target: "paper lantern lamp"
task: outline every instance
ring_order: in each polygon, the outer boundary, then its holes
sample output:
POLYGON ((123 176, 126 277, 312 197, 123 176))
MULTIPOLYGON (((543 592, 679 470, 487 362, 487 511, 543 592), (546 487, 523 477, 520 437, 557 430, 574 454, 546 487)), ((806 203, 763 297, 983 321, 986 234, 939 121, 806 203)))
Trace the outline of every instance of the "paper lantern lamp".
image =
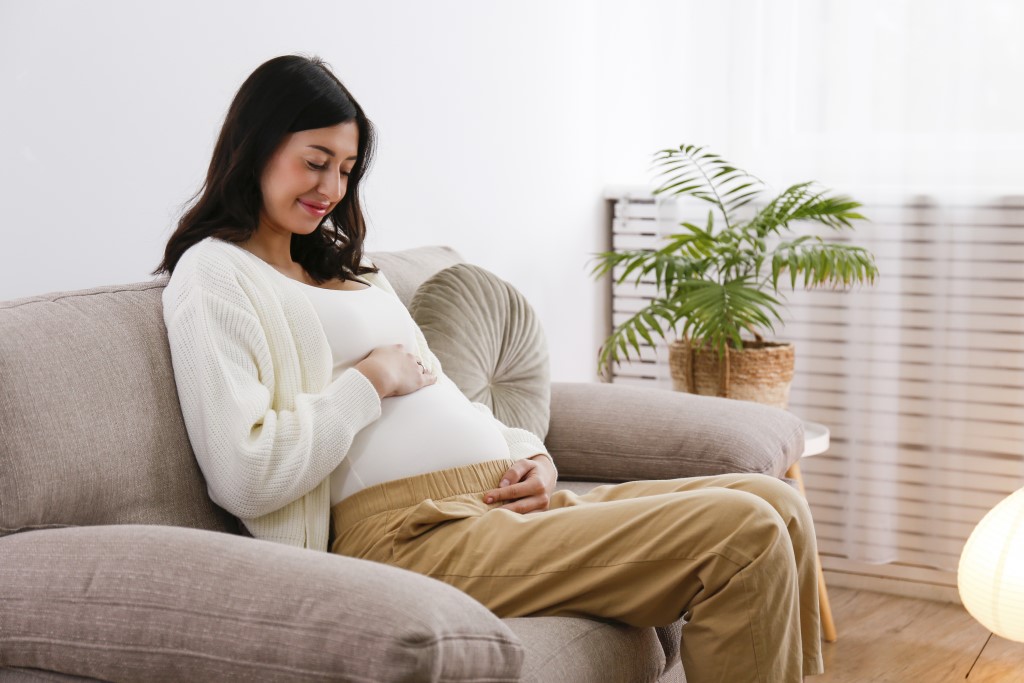
POLYGON ((958 571, 958 590, 964 606, 975 619, 995 634, 1014 641, 1024 642, 1024 489, 1020 489, 1002 501, 985 515, 968 538, 961 556, 958 571))

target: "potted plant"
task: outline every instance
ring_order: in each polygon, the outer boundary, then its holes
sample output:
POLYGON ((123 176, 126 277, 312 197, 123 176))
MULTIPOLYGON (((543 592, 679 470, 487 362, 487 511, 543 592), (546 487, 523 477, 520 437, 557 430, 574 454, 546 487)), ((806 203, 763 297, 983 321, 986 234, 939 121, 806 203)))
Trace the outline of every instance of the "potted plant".
POLYGON ((609 251, 598 254, 592 273, 596 279, 621 266, 617 281, 654 279, 657 294, 649 304, 614 329, 599 351, 598 372, 605 372, 635 352, 639 358, 641 340, 654 347, 654 334, 669 342, 665 332, 673 330, 676 338, 669 343, 669 361, 675 390, 757 400, 785 408, 793 366, 793 346, 763 341, 763 332, 774 332, 774 322, 782 323, 780 285, 796 289, 798 281, 807 289, 823 286, 846 287, 856 283, 873 282, 878 273, 872 253, 861 247, 827 241, 812 235, 792 236, 794 225, 806 221, 823 224, 835 230, 853 229, 852 221, 866 219, 855 211, 861 204, 809 182, 793 185, 754 211, 755 201, 764 191, 764 183, 702 147, 686 144, 656 152, 653 165, 660 168, 661 185, 654 190, 655 195, 689 196, 711 204, 705 226, 681 222, 682 232, 668 236, 666 244, 658 250, 609 251))

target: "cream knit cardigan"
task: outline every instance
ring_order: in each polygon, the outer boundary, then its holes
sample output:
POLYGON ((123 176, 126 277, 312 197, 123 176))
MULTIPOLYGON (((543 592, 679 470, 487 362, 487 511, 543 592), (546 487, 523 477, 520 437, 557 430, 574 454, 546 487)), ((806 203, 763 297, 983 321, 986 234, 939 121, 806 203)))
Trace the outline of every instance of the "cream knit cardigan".
MULTIPOLYGON (((381 416, 381 401, 370 380, 352 367, 332 381, 333 363, 331 349, 316 312, 299 285, 274 277, 238 246, 211 236, 190 247, 181 257, 161 297, 176 385, 188 436, 213 501, 242 521, 254 537, 324 551, 328 546, 330 507, 329 475, 342 462, 358 431, 381 416)), ((508 427, 494 419, 509 446, 512 460, 548 452, 538 437, 525 430, 508 427)), ((417 326, 418 358, 442 380, 449 382, 417 326)), ((381 272, 362 276, 367 282, 397 296, 381 272)), ((485 404, 473 403, 475 407, 491 414, 485 404)))

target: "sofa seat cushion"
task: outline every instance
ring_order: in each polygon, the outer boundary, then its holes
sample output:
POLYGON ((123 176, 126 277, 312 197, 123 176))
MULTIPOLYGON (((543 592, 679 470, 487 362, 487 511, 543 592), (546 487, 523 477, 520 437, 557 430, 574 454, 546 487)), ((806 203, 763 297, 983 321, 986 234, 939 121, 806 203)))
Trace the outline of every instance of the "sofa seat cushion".
POLYGON ((191 529, 142 525, 113 525, 27 532, 0 538, 0 666, 34 668, 111 681, 306 681, 329 680, 374 681, 518 681, 524 654, 520 641, 504 623, 471 597, 439 581, 386 565, 227 534, 191 529))
POLYGON ((665 655, 654 628, 639 628, 596 620, 567 617, 534 617, 504 619, 505 623, 516 633, 526 648, 522 680, 527 683, 642 683, 658 681, 665 668, 665 655))
POLYGON ((448 268, 436 274, 419 287, 409 308, 414 319, 422 330, 431 350, 439 359, 444 372, 470 400, 487 405, 504 425, 525 429, 543 439, 547 435, 550 412, 550 380, 547 344, 538 317, 523 295, 510 284, 482 267, 463 263, 448 268))

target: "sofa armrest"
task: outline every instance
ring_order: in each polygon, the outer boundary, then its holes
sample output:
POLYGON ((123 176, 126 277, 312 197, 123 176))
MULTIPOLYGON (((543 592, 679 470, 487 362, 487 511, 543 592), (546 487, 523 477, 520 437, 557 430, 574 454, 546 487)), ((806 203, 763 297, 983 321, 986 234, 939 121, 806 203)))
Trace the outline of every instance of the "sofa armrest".
POLYGON ((599 383, 556 383, 552 383, 550 428, 545 442, 563 479, 617 482, 639 479, 664 479, 737 472, 766 473, 780 478, 803 453, 803 424, 799 418, 783 410, 751 402, 703 396, 651 388, 599 383))
POLYGON ((315 681, 319 680, 518 681, 525 651, 509 627, 478 602, 454 588, 424 576, 382 564, 204 530, 144 525, 112 525, 26 532, 0 538, 0 666, 35 668, 107 680, 186 681, 315 681))

